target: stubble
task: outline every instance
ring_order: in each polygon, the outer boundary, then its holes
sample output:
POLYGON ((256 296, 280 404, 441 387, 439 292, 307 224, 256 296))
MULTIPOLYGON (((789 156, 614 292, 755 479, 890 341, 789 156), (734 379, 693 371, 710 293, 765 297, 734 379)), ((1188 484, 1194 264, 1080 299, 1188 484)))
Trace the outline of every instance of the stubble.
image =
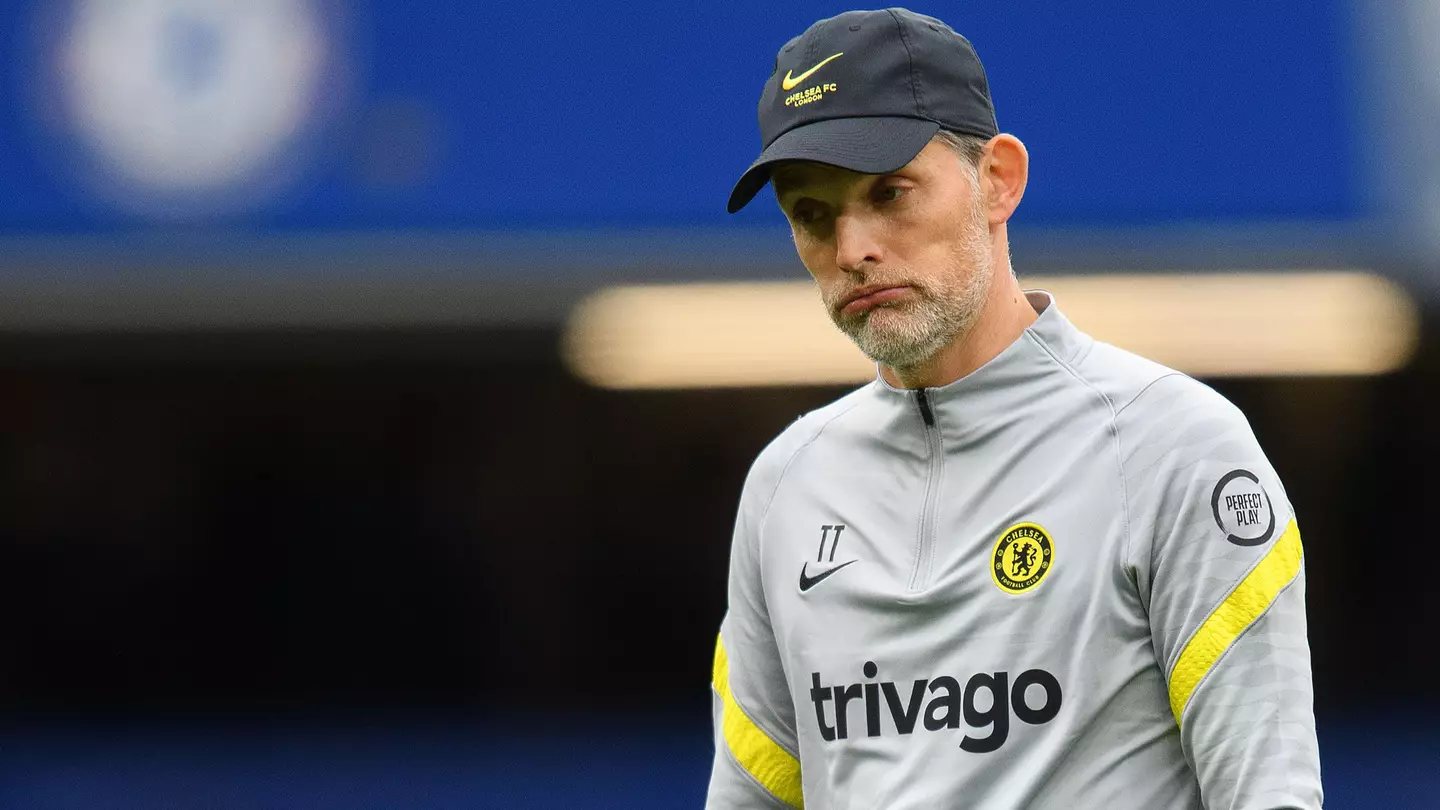
POLYGON ((902 372, 922 366, 942 349, 964 338, 978 319, 988 296, 993 276, 993 259, 990 250, 986 213, 982 205, 976 204, 963 224, 963 232, 947 258, 947 267, 917 276, 912 268, 887 268, 886 279, 865 279, 862 284, 892 280, 912 286, 912 294, 903 301, 874 308, 866 312, 848 316, 841 313, 832 301, 827 301, 827 309, 833 322, 872 360, 902 372))

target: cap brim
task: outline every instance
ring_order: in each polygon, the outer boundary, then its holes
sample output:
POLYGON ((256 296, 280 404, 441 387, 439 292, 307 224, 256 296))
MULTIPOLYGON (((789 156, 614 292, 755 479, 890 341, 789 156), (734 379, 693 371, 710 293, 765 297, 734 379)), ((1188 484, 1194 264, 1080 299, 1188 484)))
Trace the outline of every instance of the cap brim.
POLYGON ((745 172, 732 190, 727 207, 729 214, 739 211, 769 182, 771 169, 777 162, 795 160, 819 162, 867 174, 882 174, 896 171, 912 161, 941 128, 935 121, 904 117, 853 117, 821 120, 789 130, 771 143, 745 172))

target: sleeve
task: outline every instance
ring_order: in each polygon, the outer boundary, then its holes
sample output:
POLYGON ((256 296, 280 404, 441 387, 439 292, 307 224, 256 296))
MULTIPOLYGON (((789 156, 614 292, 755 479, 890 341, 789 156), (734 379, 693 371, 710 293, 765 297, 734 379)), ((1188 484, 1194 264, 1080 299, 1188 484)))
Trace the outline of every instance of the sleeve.
POLYGON ((1197 776, 1204 806, 1213 810, 1319 810, 1322 798, 1305 609, 1305 571, 1299 528, 1284 490, 1240 411, 1213 390, 1187 377, 1176 375, 1154 383, 1117 416, 1130 524, 1129 557, 1149 620, 1157 660, 1167 678, 1171 711, 1178 725, 1184 755, 1197 776))
POLYGON ((794 709, 781 658, 769 618, 759 564, 759 533, 773 488, 763 471, 766 453, 761 456, 745 482, 734 530, 728 581, 728 605, 716 644, 712 684, 715 751, 706 804, 707 810, 734 810, 758 808, 802 808, 803 804, 794 709))

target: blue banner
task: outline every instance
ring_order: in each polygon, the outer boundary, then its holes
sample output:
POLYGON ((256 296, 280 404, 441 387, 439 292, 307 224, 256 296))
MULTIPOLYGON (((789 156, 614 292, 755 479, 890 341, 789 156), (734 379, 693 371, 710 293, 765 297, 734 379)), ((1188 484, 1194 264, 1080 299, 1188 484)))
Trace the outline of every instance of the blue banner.
MULTIPOLYGON (((262 232, 626 228, 774 224, 779 214, 764 204, 730 218, 723 210, 728 189, 759 149, 754 108, 779 46, 835 5, 744 0, 701 6, 665 3, 550 5, 433 0, 422 5, 402 1, 260 0, 245 5, 207 0, 38 0, 0 5, 0 26, 18 43, 0 81, 14 114, 0 119, 0 234, 99 234, 176 227, 262 232)), ((1022 0, 1002 5, 942 4, 923 8, 971 38, 988 68, 1000 124, 1030 146, 1033 177, 1020 215, 1027 224, 1061 227, 1348 221, 1368 213, 1359 189, 1349 30, 1341 0, 1224 1, 1166 6, 1109 0, 1083 4, 1022 0)))
MULTIPOLYGON (((0 767, 0 806, 30 810, 141 810, 202 807, 217 810, 394 810, 455 810, 492 807, 508 810, 667 810, 702 807, 713 752, 711 732, 704 720, 661 728, 632 718, 593 717, 594 726, 547 727, 549 733, 503 726, 427 730, 368 724, 363 729, 291 730, 276 728, 11 731, 0 734, 7 755, 0 767)), ((1321 725, 1320 734, 1326 805, 1357 810, 1433 807, 1440 781, 1435 772, 1436 744, 1416 717, 1398 717, 1321 725)))

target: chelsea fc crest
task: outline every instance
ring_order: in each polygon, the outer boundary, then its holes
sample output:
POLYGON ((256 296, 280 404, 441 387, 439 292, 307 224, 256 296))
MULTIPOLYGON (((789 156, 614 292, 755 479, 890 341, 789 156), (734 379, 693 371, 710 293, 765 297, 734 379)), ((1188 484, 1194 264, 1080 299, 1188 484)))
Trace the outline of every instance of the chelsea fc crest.
POLYGON ((1054 564, 1054 550, 1050 536, 1042 527, 1033 523, 1021 523, 1006 529, 996 541, 990 567, 993 581, 1002 590, 1011 594, 1020 594, 1030 591, 1043 581, 1054 564))

